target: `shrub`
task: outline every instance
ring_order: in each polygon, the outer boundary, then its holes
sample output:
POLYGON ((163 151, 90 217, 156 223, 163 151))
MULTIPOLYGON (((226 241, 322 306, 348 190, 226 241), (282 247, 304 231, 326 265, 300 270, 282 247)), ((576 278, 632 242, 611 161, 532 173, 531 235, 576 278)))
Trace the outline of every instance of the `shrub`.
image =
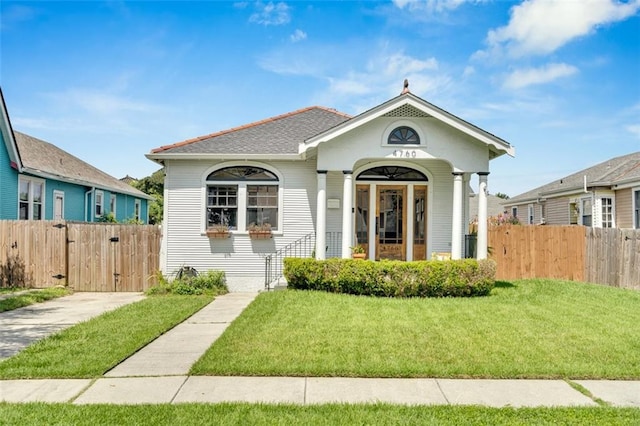
POLYGON ((210 270, 203 274, 183 274, 179 277, 169 282, 160 272, 158 278, 158 285, 154 286, 147 290, 146 295, 174 294, 183 295, 191 295, 210 294, 217 295, 229 293, 226 283, 226 277, 224 271, 210 270))
POLYGON ((464 297, 489 295, 495 283, 495 262, 491 260, 477 260, 473 259, 438 261, 416 261, 412 262, 390 261, 371 262, 348 259, 338 259, 318 260, 307 258, 285 258, 284 263, 284 273, 289 288, 386 297, 464 297))

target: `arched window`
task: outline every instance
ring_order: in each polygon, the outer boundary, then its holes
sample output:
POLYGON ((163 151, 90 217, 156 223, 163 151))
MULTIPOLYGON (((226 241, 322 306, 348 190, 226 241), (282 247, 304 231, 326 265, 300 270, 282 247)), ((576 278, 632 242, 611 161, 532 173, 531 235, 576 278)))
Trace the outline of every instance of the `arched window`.
POLYGON ((379 166, 361 172, 357 177, 358 180, 371 180, 382 181, 386 180, 393 181, 428 181, 428 178, 423 173, 411 168, 399 166, 379 166))
POLYGON ((419 136, 416 131, 411 128, 407 126, 400 126, 393 130, 389 135, 388 140, 388 144, 397 145, 420 145, 420 140, 419 136))
POLYGON ((206 181, 206 226, 226 225, 230 230, 246 231, 252 225, 269 225, 272 230, 278 230, 279 196, 279 179, 275 174, 263 168, 250 166, 236 166, 216 170, 208 175, 206 181))

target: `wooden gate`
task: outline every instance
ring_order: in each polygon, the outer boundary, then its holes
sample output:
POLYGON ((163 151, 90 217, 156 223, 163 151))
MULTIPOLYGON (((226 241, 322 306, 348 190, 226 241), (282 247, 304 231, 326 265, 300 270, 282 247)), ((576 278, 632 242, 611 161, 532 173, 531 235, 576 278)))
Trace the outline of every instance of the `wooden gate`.
POLYGON ((136 225, 68 222, 62 221, 0 221, 0 266, 11 264, 23 265, 24 284, 31 287, 41 288, 59 285, 67 285, 76 291, 123 292, 134 292, 143 291, 157 283, 157 273, 160 269, 159 260, 161 233, 157 226, 149 225, 136 225))

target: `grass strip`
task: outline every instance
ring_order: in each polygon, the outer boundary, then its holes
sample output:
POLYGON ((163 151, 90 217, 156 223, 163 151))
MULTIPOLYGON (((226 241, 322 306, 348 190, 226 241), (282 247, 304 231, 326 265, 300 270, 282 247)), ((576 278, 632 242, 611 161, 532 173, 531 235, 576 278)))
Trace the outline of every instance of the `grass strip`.
POLYGON ((13 357, 0 362, 0 379, 43 378, 85 378, 98 377, 162 334, 187 318, 213 300, 213 296, 156 296, 110 311, 57 333, 35 343, 13 357))
POLYGON ((103 425, 200 425, 204 424, 227 425, 365 425, 459 425, 463 424, 484 425, 637 425, 640 421, 640 410, 632 408, 606 408, 602 407, 576 408, 494 408, 471 406, 401 406, 384 404, 358 405, 339 405, 335 404, 307 406, 250 404, 220 404, 138 405, 134 406, 47 404, 42 403, 14 404, 0 403, 0 414, 3 424, 58 425, 98 426, 103 425))
POLYGON ((65 288, 55 287, 43 289, 32 290, 26 293, 17 294, 6 298, 0 299, 0 312, 4 312, 31 305, 67 295, 71 293, 71 291, 65 288))
POLYGON ((557 280, 523 280, 510 283, 500 282, 490 296, 481 298, 391 299, 289 290, 261 294, 192 367, 191 374, 202 375, 314 376, 383 377, 598 379, 639 379, 640 373, 640 292, 609 287, 557 280))

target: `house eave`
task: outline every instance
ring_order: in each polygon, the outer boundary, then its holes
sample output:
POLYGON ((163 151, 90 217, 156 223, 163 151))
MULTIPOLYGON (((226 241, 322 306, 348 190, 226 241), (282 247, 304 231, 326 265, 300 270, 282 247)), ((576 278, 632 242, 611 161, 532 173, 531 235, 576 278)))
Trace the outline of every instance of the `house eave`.
POLYGON ((278 160, 294 161, 305 160, 307 156, 306 153, 298 154, 250 154, 246 153, 236 154, 212 154, 190 153, 152 153, 144 155, 149 159, 163 165, 165 160, 218 160, 222 161, 231 160, 261 161, 278 160))
POLYGON ((82 186, 104 190, 115 193, 128 195, 134 197, 141 198, 149 200, 153 200, 154 198, 144 193, 139 193, 132 191, 126 191, 122 189, 96 183, 80 179, 71 178, 40 170, 26 167, 23 167, 22 173, 27 174, 46 179, 55 180, 72 184, 82 186))

